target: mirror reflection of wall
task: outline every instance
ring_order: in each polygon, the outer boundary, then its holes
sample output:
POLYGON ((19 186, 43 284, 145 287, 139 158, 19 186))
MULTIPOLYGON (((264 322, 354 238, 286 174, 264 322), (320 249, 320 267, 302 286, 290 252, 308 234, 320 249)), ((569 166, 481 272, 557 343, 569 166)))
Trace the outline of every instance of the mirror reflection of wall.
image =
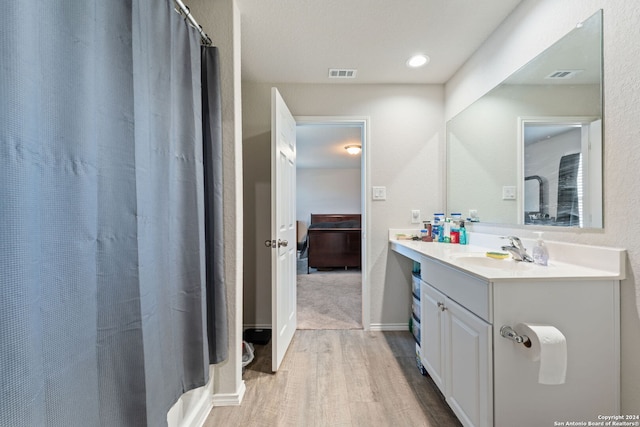
MULTIPOLYGON (((447 123, 447 211, 467 212, 472 209, 477 210, 482 222, 513 225, 524 224, 576 226, 602 228, 602 137, 601 132, 602 96, 602 12, 599 11, 500 84, 457 115, 447 123), (573 131, 583 135, 576 148, 549 148, 541 143, 538 148, 530 147, 524 154, 522 121, 529 118, 548 118, 548 124, 568 118, 581 118, 584 123, 591 123, 588 129, 575 127, 573 131), (561 151, 565 154, 582 153, 582 205, 578 204, 578 219, 558 221, 558 172, 561 156, 555 151, 561 151), (525 206, 526 190, 525 177, 539 175, 543 181, 543 200, 537 210, 525 206), (528 169, 524 161, 551 166, 557 171, 554 175, 528 169), (517 187, 516 200, 504 196, 504 187, 517 187), (585 147, 585 141, 593 146, 585 147)), ((554 140, 570 136, 554 136, 554 140)), ((567 198, 561 193, 561 200, 567 198)))

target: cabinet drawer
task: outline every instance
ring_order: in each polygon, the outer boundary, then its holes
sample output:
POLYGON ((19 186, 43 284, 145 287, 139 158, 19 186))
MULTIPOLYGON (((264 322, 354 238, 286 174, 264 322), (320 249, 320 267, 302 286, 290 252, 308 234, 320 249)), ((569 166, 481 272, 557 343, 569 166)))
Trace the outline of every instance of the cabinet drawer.
POLYGON ((423 281, 429 284, 444 294, 451 299, 469 310, 479 317, 491 323, 492 321, 491 298, 491 286, 489 282, 463 272, 436 261, 430 259, 425 257, 421 263, 421 276, 423 281))

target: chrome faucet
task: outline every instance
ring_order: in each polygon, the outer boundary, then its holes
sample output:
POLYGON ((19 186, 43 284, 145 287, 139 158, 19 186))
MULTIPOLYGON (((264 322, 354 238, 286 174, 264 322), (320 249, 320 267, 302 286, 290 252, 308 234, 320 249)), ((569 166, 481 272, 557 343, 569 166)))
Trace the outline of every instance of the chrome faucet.
POLYGON ((518 237, 514 236, 509 236, 501 238, 505 239, 509 239, 511 245, 506 245, 501 247, 502 250, 511 253, 514 260, 519 261, 529 262, 533 262, 533 258, 527 253, 521 241, 518 237))

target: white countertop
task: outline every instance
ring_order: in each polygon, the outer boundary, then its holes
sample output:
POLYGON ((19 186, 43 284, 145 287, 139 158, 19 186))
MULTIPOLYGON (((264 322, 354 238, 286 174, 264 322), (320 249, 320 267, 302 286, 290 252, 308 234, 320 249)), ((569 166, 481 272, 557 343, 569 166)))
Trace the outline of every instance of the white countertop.
MULTIPOLYGON (((490 281, 504 281, 516 279, 535 280, 599 280, 603 279, 622 280, 625 276, 625 267, 626 251, 622 249, 550 242, 546 243, 550 253, 549 266, 542 266, 526 262, 519 262, 512 259, 497 260, 486 257, 486 251, 501 252, 498 245, 485 246, 442 243, 395 239, 396 232, 404 230, 390 230, 390 246, 392 250, 417 261, 422 255, 490 281), (553 258, 554 252, 558 255, 562 252, 563 262, 553 258), (572 249, 576 257, 575 262, 570 262, 572 249)), ((476 236, 476 241, 488 241, 480 236, 476 236)))

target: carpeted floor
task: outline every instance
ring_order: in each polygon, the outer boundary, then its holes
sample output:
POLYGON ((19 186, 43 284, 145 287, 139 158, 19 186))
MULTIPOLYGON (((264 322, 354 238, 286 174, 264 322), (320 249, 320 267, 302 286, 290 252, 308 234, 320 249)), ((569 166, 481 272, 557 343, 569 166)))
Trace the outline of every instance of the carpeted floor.
POLYGON ((306 274, 306 264, 298 270, 305 272, 297 275, 297 317, 298 329, 362 329, 362 318, 361 309, 362 301, 361 290, 362 282, 360 270, 349 270, 317 271, 313 269, 311 274, 306 274))

